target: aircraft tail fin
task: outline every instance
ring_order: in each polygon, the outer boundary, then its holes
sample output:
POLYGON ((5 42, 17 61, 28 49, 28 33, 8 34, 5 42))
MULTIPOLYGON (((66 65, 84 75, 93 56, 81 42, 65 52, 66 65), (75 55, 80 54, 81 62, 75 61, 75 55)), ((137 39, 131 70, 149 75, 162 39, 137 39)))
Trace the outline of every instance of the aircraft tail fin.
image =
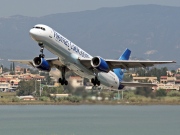
POLYGON ((124 53, 120 56, 119 60, 129 60, 129 59, 131 52, 128 48, 124 51, 124 53))
MULTIPOLYGON (((118 76, 120 82, 121 80, 122 82, 124 75, 124 73, 121 68, 115 68, 117 69, 113 69, 114 73, 118 76)), ((119 60, 129 60, 129 59, 131 52, 128 48, 127 48, 120 57, 119 60)))

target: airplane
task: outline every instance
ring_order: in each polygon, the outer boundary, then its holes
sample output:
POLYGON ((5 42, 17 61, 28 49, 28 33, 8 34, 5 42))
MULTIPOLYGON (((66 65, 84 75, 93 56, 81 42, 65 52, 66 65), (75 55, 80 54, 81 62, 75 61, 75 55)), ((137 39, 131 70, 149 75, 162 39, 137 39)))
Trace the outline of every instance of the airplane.
POLYGON ((125 50, 118 60, 109 59, 105 59, 99 56, 94 57, 89 54, 85 51, 50 27, 46 25, 42 24, 37 24, 31 29, 30 29, 29 33, 32 39, 36 41, 41 48, 39 56, 36 57, 32 60, 8 60, 14 62, 18 62, 24 64, 30 65, 40 70, 48 72, 53 68, 56 68, 61 71, 61 76, 57 81, 62 85, 68 85, 68 81, 66 79, 65 74, 70 70, 74 72, 80 76, 91 79, 91 83, 96 87, 102 85, 108 87, 112 90, 122 90, 125 86, 140 87, 149 87, 156 86, 156 84, 150 83, 145 83, 125 82, 123 81, 124 71, 122 70, 126 69, 140 67, 148 67, 156 65, 154 64, 158 64, 177 63, 174 61, 152 61, 142 60, 144 61, 136 60, 129 60, 131 52, 128 48, 125 50), (43 52, 44 48, 45 48, 57 56, 58 57, 52 58, 46 58, 43 52))

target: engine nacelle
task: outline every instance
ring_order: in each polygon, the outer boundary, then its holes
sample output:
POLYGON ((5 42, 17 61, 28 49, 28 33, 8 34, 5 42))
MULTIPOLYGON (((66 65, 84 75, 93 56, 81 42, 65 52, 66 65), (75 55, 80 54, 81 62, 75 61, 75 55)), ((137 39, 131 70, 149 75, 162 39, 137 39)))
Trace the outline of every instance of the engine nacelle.
POLYGON ((110 68, 109 70, 109 66, 104 59, 98 56, 97 56, 93 58, 92 57, 91 63, 92 67, 93 67, 99 70, 99 71, 106 72, 106 73, 109 72, 110 68))
POLYGON ((33 65, 40 70, 48 72, 51 70, 51 67, 49 63, 48 64, 48 60, 47 62, 44 58, 36 57, 33 59, 33 65))

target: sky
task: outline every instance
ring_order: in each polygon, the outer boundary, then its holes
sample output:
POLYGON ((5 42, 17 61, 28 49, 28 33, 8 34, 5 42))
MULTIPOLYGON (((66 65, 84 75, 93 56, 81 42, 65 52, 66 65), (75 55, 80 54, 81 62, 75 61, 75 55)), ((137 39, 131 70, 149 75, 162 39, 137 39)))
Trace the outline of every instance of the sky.
POLYGON ((75 12, 89 10, 93 10, 104 7, 119 7, 131 5, 138 5, 155 4, 160 5, 173 6, 180 7, 180 0, 0 0, 0 17, 7 17, 15 15, 21 15, 25 16, 38 17, 47 15, 51 14, 60 13, 75 12))

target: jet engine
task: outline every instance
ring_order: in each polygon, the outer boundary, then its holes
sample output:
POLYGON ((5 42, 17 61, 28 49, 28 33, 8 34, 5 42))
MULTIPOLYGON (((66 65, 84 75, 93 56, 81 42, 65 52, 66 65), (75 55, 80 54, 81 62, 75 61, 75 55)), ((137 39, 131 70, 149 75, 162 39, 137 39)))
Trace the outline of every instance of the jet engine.
POLYGON ((92 57, 91 63, 92 67, 93 67, 99 70, 99 71, 106 72, 106 73, 109 72, 110 68, 109 70, 109 66, 104 59, 98 56, 97 56, 93 58, 92 57))
POLYGON ((33 64, 37 69, 48 72, 51 70, 51 67, 49 63, 48 64, 48 60, 47 62, 44 58, 39 57, 35 57, 33 60, 33 64))

